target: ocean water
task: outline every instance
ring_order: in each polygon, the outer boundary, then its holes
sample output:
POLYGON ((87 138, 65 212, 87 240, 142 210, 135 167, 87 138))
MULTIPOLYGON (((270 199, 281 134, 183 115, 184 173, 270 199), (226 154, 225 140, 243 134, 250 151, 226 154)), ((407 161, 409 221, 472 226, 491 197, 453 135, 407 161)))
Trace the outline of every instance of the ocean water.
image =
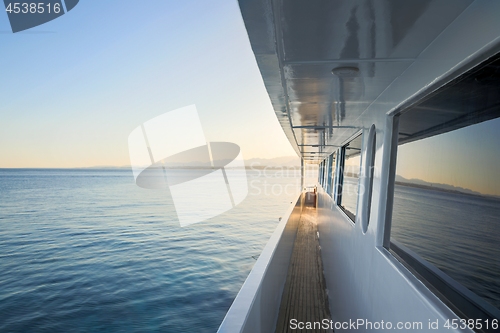
POLYGON ((0 332, 215 332, 257 258, 276 226, 279 219, 298 196, 300 184, 296 173, 248 170, 249 194, 245 201, 232 210, 204 222, 181 228, 176 218, 172 200, 165 190, 145 190, 135 186, 131 170, 4 170, 0 172, 0 332))
POLYGON ((500 309, 500 200, 496 199, 406 186, 395 186, 395 192, 391 236, 412 250, 495 307, 500 309))

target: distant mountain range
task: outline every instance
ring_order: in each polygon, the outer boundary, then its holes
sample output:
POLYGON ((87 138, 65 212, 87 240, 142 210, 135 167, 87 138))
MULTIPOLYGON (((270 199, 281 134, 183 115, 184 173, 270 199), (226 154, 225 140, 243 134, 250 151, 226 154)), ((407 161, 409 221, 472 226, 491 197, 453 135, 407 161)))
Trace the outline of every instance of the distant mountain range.
POLYGON ((464 194, 474 195, 479 196, 496 198, 500 198, 500 197, 492 195, 486 195, 479 192, 468 189, 447 184, 433 183, 418 179, 407 179, 397 174, 395 180, 397 185, 403 185, 410 186, 427 189, 431 189, 444 191, 449 192, 456 192, 464 194))
MULTIPOLYGON (((272 168, 285 167, 300 167, 300 158, 297 156, 287 156, 283 157, 279 157, 267 159, 265 158, 254 158, 245 160, 245 166, 248 168, 254 167, 255 168, 274 167, 272 168)), ((169 166, 179 168, 193 168, 204 167, 206 163, 198 162, 195 162, 188 163, 171 163, 169 166)), ((125 166, 104 166, 82 167, 85 169, 116 169, 131 168, 127 165, 125 166)), ((220 162, 215 164, 226 164, 231 161, 218 161, 220 162)))
POLYGON ((245 165, 248 167, 267 167, 265 166, 272 167, 300 167, 300 158, 297 156, 288 156, 284 157, 279 157, 268 159, 258 158, 254 158, 245 160, 245 165))

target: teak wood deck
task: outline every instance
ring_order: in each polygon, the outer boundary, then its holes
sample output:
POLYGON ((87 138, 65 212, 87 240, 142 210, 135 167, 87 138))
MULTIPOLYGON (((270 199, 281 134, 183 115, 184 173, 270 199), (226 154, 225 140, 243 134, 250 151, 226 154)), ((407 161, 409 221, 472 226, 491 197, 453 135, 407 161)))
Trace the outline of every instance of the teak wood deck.
POLYGON ((318 237, 316 220, 317 214, 315 207, 304 207, 300 220, 287 277, 284 288, 280 307, 276 329, 276 333, 291 332, 332 332, 332 330, 325 330, 320 328, 312 329, 292 329, 291 320, 294 319, 298 322, 320 322, 325 319, 331 320, 329 308, 318 237))

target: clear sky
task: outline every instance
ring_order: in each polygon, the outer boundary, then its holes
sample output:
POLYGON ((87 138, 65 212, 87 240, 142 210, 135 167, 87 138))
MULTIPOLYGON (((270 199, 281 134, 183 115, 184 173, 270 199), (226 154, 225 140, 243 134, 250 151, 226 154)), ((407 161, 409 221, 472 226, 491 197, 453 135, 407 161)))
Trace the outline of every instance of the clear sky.
POLYGON ((143 122, 161 114, 187 105, 196 104, 208 141, 230 141, 240 145, 245 158, 268 158, 295 155, 275 116, 255 61, 236 1, 192 1, 157 0, 139 1, 107 0, 103 1, 82 1, 70 12, 57 19, 24 32, 12 34, 5 11, 0 14, 0 37, 2 69, 0 79, 0 167, 57 167, 118 166, 129 164, 127 141, 129 133, 143 122))

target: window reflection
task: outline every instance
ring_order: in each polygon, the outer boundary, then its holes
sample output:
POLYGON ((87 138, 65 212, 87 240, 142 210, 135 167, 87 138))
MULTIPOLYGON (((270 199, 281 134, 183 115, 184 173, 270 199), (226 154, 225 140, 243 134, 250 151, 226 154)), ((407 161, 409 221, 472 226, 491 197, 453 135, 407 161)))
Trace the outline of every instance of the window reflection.
POLYGON ((355 218, 357 206, 359 183, 359 177, 361 157, 361 148, 362 138, 361 134, 341 149, 344 155, 344 161, 342 169, 342 173, 341 182, 339 182, 339 205, 350 218, 355 222, 355 218))
POLYGON ((500 168, 500 120, 499 118, 457 130, 399 146, 398 152, 391 237, 437 267, 458 282, 481 297, 489 303, 500 309, 500 247, 500 232, 500 180, 497 173, 500 168))
POLYGON ((328 180, 328 194, 330 194, 333 198, 333 190, 335 174, 336 166, 336 153, 333 153, 333 154, 329 156, 329 160, 330 170, 328 180))

